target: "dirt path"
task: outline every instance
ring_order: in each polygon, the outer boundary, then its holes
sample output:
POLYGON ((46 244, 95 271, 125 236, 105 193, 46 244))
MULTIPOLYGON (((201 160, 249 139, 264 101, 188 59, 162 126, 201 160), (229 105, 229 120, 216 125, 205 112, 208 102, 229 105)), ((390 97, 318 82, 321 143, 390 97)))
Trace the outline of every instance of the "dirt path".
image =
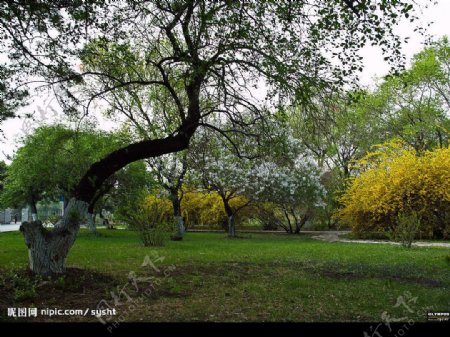
MULTIPOLYGON (((370 244, 382 244, 401 245, 397 242, 386 241, 368 240, 358 240, 340 239, 339 236, 349 232, 329 231, 331 232, 323 232, 318 235, 313 235, 312 238, 324 241, 333 242, 357 243, 370 244)), ((439 247, 450 248, 450 243, 434 242, 414 242, 411 246, 422 247, 439 247)))
POLYGON ((321 232, 320 234, 316 235, 312 235, 311 237, 315 239, 322 240, 322 241, 335 242, 341 241, 343 240, 339 238, 339 235, 342 235, 350 233, 347 231, 328 231, 326 232, 321 232))

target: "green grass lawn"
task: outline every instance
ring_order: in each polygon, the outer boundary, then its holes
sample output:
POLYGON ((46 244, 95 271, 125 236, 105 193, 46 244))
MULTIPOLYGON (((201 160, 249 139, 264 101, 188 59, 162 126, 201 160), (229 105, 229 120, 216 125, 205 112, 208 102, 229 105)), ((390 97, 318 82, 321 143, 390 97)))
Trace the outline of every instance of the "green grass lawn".
MULTIPOLYGON (((433 307, 432 311, 450 311, 450 273, 449 250, 444 248, 406 248, 388 245, 333 243, 314 240, 306 236, 292 236, 281 234, 247 234, 242 238, 230 240, 222 233, 188 233, 182 242, 167 241, 166 246, 157 248, 143 247, 136 233, 125 230, 100 230, 100 236, 94 236, 82 230, 67 259, 68 275, 48 281, 36 279, 24 272, 27 265, 27 251, 21 234, 17 232, 0 234, 0 319, 6 320, 6 307, 21 307, 96 308, 100 300, 105 299, 127 321, 365 321, 382 321, 383 312, 393 319, 424 321, 427 308, 433 307), (118 295, 118 288, 124 291, 115 306, 111 293, 118 295), (154 265, 141 266, 147 255, 154 265)), ((96 317, 71 317, 37 318, 49 321, 96 321, 96 317)))

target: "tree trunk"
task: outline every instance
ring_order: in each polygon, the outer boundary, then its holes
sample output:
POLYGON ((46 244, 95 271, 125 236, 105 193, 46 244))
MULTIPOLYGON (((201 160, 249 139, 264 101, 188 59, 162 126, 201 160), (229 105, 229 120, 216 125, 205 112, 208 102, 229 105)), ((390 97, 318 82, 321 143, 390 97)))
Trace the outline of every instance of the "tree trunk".
POLYGON ((235 227, 235 218, 234 214, 232 214, 228 216, 228 237, 233 238, 237 237, 236 236, 235 227))
POLYGON ((293 228, 292 227, 290 218, 288 213, 286 209, 283 206, 283 210, 286 220, 287 220, 288 228, 287 232, 290 234, 294 233, 293 232, 293 228))
POLYGON ((349 166, 347 163, 343 165, 344 175, 345 178, 349 178, 350 176, 350 171, 349 166))
POLYGON ((45 276, 64 273, 65 269, 64 261, 69 251, 74 242, 81 223, 85 218, 88 206, 86 202, 72 198, 69 202, 65 210, 63 218, 55 224, 54 230, 49 231, 43 227, 40 221, 25 222, 21 225, 20 230, 24 236, 29 255, 29 268, 33 273, 45 276))
POLYGON ((97 196, 89 205, 87 211, 87 227, 91 233, 96 233, 96 228, 94 210, 95 203, 98 199, 98 197, 97 196))
POLYGON ((227 214, 228 235, 228 237, 232 238, 236 237, 235 228, 235 213, 229 203, 229 200, 224 193, 219 192, 220 197, 221 196, 226 214, 227 214))
POLYGON ((185 233, 184 221, 183 220, 181 212, 181 203, 178 197, 178 191, 174 192, 171 192, 171 199, 173 208, 175 224, 175 233, 172 237, 172 240, 179 241, 177 240, 182 240, 185 233))
POLYGON ((124 167, 130 163, 139 160, 151 157, 157 157, 169 153, 181 151, 188 148, 190 139, 197 127, 197 120, 193 121, 187 119, 179 129, 176 135, 167 137, 162 139, 147 140, 131 144, 125 147, 112 152, 107 156, 101 160, 92 164, 88 170, 78 183, 74 190, 74 194, 77 199, 91 201, 107 178, 117 171, 124 167))
POLYGON ((182 216, 176 216, 174 217, 175 221, 176 231, 174 235, 173 235, 171 239, 175 241, 179 241, 183 239, 185 232, 184 222, 182 216))
POLYGON ((92 233, 96 233, 95 215, 92 213, 88 213, 87 216, 87 227, 90 231, 92 233))
POLYGON ((297 220, 297 218, 295 218, 296 229, 295 230, 295 234, 299 234, 301 229, 305 224, 308 220, 309 218, 309 214, 307 213, 301 217, 300 221, 297 220))

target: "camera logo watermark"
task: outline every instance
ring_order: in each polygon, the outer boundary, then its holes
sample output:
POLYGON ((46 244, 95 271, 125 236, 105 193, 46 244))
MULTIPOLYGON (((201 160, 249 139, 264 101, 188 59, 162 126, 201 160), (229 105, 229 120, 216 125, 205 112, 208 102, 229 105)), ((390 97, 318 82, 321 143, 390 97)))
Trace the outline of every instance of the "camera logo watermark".
POLYGON ((428 312, 427 315, 427 320, 430 321, 435 321, 440 322, 449 321, 450 319, 450 312, 428 312))
POLYGON ((399 317, 393 317, 388 311, 384 311, 381 315, 381 322, 376 326, 370 326, 368 331, 363 332, 363 337, 382 337, 386 336, 401 337, 405 336, 407 333, 416 322, 414 319, 407 317, 412 314, 424 317, 432 310, 436 309, 434 305, 417 308, 417 303, 418 297, 412 295, 409 291, 405 291, 402 295, 398 296, 394 308, 402 308, 405 316, 399 317), (390 323, 400 323, 398 322, 405 323, 399 327, 394 328, 390 323))

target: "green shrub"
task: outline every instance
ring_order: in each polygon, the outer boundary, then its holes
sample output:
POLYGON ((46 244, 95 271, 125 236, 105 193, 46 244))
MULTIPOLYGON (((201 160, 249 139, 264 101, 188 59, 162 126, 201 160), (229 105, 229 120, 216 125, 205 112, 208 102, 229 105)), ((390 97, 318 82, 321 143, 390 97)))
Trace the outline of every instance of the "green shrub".
POLYGON ((54 226, 61 218, 61 216, 55 215, 49 215, 47 219, 47 221, 51 222, 54 226))
POLYGON ((174 226, 170 226, 166 221, 164 211, 155 203, 147 204, 138 206, 135 212, 129 213, 127 221, 129 224, 130 229, 138 231, 144 246, 163 246, 168 233, 174 226))
POLYGON ((410 212, 406 213, 399 213, 396 220, 396 225, 394 229, 389 232, 391 239, 401 243, 405 247, 410 248, 419 230, 420 226, 420 219, 416 212, 410 212))
POLYGON ((277 230, 278 228, 278 223, 279 221, 275 214, 273 210, 261 207, 257 215, 258 215, 258 220, 260 221, 263 230, 277 230))
POLYGON ((140 232, 141 236, 144 246, 163 246, 166 239, 169 226, 166 225, 168 224, 157 224, 156 226, 152 227, 143 228, 140 232))

